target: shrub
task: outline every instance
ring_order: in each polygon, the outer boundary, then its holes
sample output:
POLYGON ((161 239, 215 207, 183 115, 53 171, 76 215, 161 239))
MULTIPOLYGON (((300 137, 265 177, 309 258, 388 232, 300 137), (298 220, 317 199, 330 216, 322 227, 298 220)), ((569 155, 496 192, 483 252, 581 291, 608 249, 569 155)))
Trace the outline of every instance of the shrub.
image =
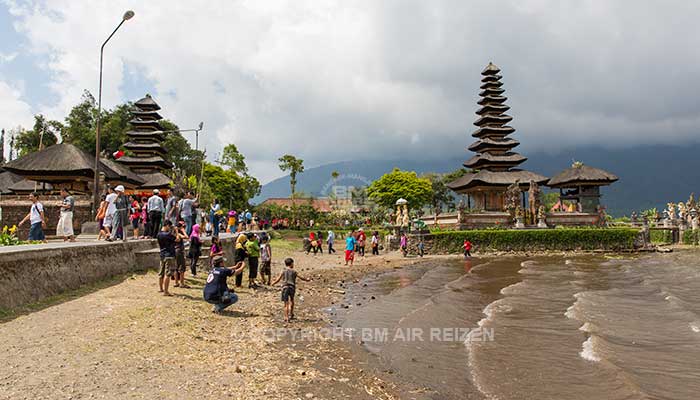
POLYGON ((651 243, 656 244, 673 244, 672 230, 650 230, 650 239, 651 243))
POLYGON ((684 232, 682 240, 683 244, 692 245, 693 245, 697 246, 700 242, 700 230, 693 230, 689 229, 684 232))
POLYGON ((477 250, 515 251, 574 250, 625 250, 634 248, 634 241, 640 231, 636 229, 624 228, 616 228, 602 229, 598 228, 576 229, 514 230, 473 230, 453 232, 438 232, 434 234, 434 243, 433 247, 437 252, 454 253, 461 252, 462 245, 465 239, 470 240, 477 250))

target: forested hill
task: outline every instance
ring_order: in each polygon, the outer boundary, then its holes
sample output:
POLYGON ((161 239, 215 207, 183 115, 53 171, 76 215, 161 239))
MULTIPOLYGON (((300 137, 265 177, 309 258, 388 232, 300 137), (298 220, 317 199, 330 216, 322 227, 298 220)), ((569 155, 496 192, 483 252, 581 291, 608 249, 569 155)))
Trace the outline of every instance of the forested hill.
MULTIPOLYGON (((603 201, 610 213, 617 216, 654 207, 663 208, 668 201, 676 202, 687 199, 691 191, 700 194, 700 144, 682 146, 640 146, 622 149, 580 148, 555 154, 530 152, 525 154, 529 159, 521 167, 550 177, 571 165, 573 159, 589 165, 607 170, 619 176, 620 181, 603 189, 603 201)), ((449 172, 459 167, 470 155, 466 153, 447 155, 444 159, 432 161, 420 160, 362 160, 334 163, 308 169, 298 177, 298 190, 316 196, 325 196, 332 183, 331 172, 336 171, 341 174, 337 184, 349 186, 363 186, 396 167, 421 173, 428 172, 449 172)), ((261 193, 253 202, 259 202, 270 197, 288 197, 290 193, 288 176, 264 184, 261 193)))

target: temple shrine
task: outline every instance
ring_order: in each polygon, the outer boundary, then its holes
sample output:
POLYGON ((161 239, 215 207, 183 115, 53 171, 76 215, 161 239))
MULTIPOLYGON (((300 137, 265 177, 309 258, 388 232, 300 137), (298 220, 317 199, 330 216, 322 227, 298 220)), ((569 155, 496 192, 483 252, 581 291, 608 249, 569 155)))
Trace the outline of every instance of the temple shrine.
MULTIPOLYGON (((473 124, 478 128, 471 134, 477 140, 466 148, 475 154, 462 164, 469 171, 446 186, 463 196, 457 215, 443 215, 439 219, 450 220, 464 229, 488 226, 497 226, 523 228, 527 226, 587 225, 600 223, 604 217, 600 201, 600 187, 617 181, 618 177, 606 171, 578 163, 551 178, 518 167, 528 159, 514 150, 520 143, 514 138, 515 128, 509 125, 513 119, 507 112, 510 108, 506 105, 501 70, 490 62, 482 72, 477 114, 477 119, 473 124), (541 185, 560 189, 559 198, 555 206, 548 210, 541 204, 541 185)), ((423 221, 430 221, 430 216, 423 221)))

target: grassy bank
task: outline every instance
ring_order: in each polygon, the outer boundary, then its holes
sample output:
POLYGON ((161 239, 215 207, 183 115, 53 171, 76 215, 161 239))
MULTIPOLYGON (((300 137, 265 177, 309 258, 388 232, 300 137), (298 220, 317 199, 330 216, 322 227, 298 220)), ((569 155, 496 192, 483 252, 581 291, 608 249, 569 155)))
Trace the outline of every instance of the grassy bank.
POLYGON ((582 250, 630 250, 634 248, 634 241, 638 234, 638 230, 627 228, 612 228, 608 229, 553 229, 531 230, 480 230, 441 232, 433 233, 433 250, 442 253, 461 253, 464 240, 469 240, 478 250, 503 251, 538 251, 557 250, 561 251, 582 250))

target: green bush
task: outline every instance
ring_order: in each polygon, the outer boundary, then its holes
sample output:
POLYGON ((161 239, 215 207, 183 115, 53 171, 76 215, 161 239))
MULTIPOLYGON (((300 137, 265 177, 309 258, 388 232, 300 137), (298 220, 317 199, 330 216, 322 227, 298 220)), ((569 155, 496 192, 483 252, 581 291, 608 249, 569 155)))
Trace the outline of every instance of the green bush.
POLYGON ((693 245, 697 246, 700 242, 700 230, 693 230, 689 229, 684 232, 682 240, 683 244, 689 245, 693 245))
POLYGON ((437 252, 450 253, 460 253, 464 240, 469 239, 477 250, 514 251, 577 250, 625 250, 634 248, 634 241, 640 231, 636 229, 624 228, 611 228, 605 229, 593 228, 585 229, 552 229, 530 230, 474 230, 450 232, 439 232, 434 234, 434 242, 433 247, 437 252))
POLYGON ((651 243, 656 244, 673 244, 672 230, 650 230, 650 239, 651 243))

